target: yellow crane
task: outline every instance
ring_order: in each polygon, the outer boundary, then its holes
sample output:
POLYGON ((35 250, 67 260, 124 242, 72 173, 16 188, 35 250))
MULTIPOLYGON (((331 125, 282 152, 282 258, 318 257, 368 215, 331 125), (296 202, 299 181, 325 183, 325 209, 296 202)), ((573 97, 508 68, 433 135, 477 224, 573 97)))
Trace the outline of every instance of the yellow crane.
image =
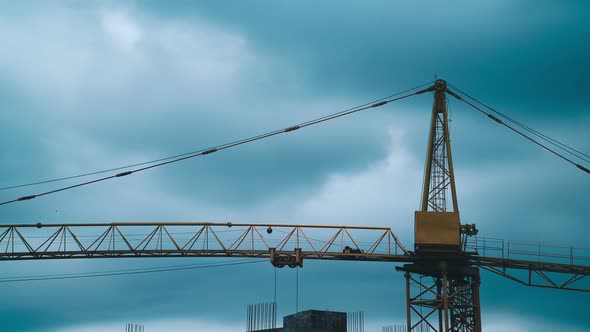
MULTIPOLYGON (((448 88, 445 81, 437 80, 433 85, 410 95, 434 92, 434 98, 420 211, 415 211, 413 248, 407 250, 390 227, 369 227, 361 226, 212 222, 140 222, 0 225, 0 260, 84 259, 93 258, 191 257, 234 257, 267 259, 276 267, 302 267, 305 260, 375 261, 397 263, 397 269, 405 275, 407 331, 414 331, 427 324, 432 331, 482 331, 479 288, 481 269, 497 274, 528 286, 590 292, 580 281, 590 275, 590 266, 584 264, 589 258, 579 254, 572 248, 565 252, 545 256, 540 248, 523 249, 499 239, 490 248, 476 238, 477 228, 472 224, 461 224, 454 178, 446 101, 446 93, 469 103, 448 88), (514 271, 528 271, 526 278, 514 271), (414 284, 421 287, 409 287, 414 284)), ((288 132, 302 128, 305 124, 287 128, 276 133, 288 132)), ((203 156, 217 151, 224 146, 199 152, 203 156)), ((7 203, 32 199, 41 195, 30 195, 7 203)), ((363 109, 385 105, 386 101, 367 106, 363 109)), ((108 178, 126 176, 134 172, 124 172, 108 178)), ((503 124, 501 120, 486 112, 493 121, 503 124)), ((575 164, 581 170, 588 172, 585 167, 575 164)))

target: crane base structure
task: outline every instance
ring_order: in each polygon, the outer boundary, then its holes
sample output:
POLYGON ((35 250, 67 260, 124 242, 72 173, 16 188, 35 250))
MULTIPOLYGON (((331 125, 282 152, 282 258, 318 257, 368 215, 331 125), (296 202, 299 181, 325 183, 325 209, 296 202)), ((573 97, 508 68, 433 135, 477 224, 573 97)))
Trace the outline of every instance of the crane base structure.
POLYGON ((404 265, 395 269, 405 272, 406 288, 406 310, 408 331, 412 331, 420 326, 426 325, 433 331, 481 331, 481 317, 479 289, 480 285, 479 269, 465 264, 450 264, 443 260, 437 260, 404 265))

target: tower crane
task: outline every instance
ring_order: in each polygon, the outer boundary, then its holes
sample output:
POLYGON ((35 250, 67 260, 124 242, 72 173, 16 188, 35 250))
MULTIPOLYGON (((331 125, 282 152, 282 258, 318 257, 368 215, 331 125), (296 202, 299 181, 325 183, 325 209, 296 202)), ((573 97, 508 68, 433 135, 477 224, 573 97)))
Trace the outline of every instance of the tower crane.
MULTIPOLYGON (((274 267, 302 267, 305 260, 375 261, 397 263, 396 269, 405 275, 407 331, 416 331, 425 324, 433 331, 481 332, 482 328, 480 298, 480 271, 485 270, 528 286, 590 292, 581 281, 590 275, 589 257, 580 255, 572 248, 561 254, 542 255, 541 246, 534 260, 526 256, 530 253, 510 246, 510 242, 500 241, 494 244, 495 253, 486 255, 486 244, 476 241, 478 231, 475 224, 461 224, 454 177, 446 99, 447 94, 460 99, 459 95, 448 88, 445 80, 436 80, 434 84, 413 94, 435 92, 430 126, 420 210, 415 212, 413 248, 407 250, 390 227, 374 227, 358 226, 213 222, 138 222, 0 225, 0 261, 22 260, 165 257, 223 257, 266 258, 274 267), (518 271, 526 271, 526 277, 522 278, 518 271)), ((297 130, 298 126, 287 128, 285 132, 297 130)), ((488 114, 496 123, 502 121, 488 114)), ((206 150, 203 154, 212 153, 216 150, 206 150)), ((587 171, 583 166, 575 165, 582 170, 587 171)), ((32 199, 28 196, 17 201, 32 199)), ((368 106, 377 107, 384 102, 368 106)))

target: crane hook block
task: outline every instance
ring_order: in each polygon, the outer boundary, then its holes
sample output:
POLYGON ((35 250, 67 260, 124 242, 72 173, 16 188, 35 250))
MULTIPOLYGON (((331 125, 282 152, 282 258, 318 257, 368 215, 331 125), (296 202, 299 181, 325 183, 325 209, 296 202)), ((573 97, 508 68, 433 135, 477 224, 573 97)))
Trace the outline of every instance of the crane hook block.
POLYGON ((286 266, 291 267, 289 268, 302 267, 303 265, 303 259, 301 255, 301 248, 295 248, 294 252, 277 252, 275 248, 269 248, 270 260, 272 265, 279 268, 282 268, 286 266))

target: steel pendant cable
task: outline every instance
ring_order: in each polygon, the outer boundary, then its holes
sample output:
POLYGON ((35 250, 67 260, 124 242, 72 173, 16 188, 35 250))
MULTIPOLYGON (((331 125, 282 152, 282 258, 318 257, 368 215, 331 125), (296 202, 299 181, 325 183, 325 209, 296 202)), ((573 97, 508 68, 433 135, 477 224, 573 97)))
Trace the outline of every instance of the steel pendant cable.
MULTIPOLYGON (((290 132, 362 111, 383 106, 390 103, 427 92, 432 90, 432 86, 415 92, 410 92, 431 84, 431 82, 424 84, 369 103, 308 121, 284 128, 255 136, 201 150, 143 163, 135 164, 135 166, 140 165, 150 165, 147 166, 92 180, 36 194, 21 197, 6 201, 0 203, 0 205, 5 205, 17 202, 29 200, 39 197, 48 195, 116 178, 127 176, 136 173, 197 157, 211 154, 223 150, 286 133, 290 132)), ((134 166, 130 165, 108 170, 90 173, 82 174, 74 176, 3 188, 6 189, 20 187, 44 183, 53 182, 108 172, 115 170, 125 169, 134 166)))
POLYGON ((454 97, 478 111, 497 123, 508 128, 521 136, 551 153, 569 163, 575 166, 579 169, 589 174, 590 174, 590 169, 581 164, 577 163, 554 150, 524 133, 518 129, 508 124, 492 114, 488 112, 461 97, 461 96, 447 88, 446 92, 454 97))
MULTIPOLYGON (((182 157, 195 154, 201 152, 208 150, 207 148, 193 151, 157 159, 149 161, 132 164, 96 171, 52 179, 33 182, 15 185, 0 187, 0 191, 25 187, 38 185, 56 182, 102 174, 110 172, 157 163, 182 157)), ((424 87, 433 83, 434 82, 429 82, 379 99, 342 111, 344 112, 358 108, 376 103, 386 99, 424 87)))
POLYGON ((249 260, 251 259, 234 262, 199 264, 150 268, 121 270, 98 272, 85 272, 66 274, 31 275, 27 276, 0 278, 0 283, 36 281, 74 279, 87 278, 106 277, 127 275, 131 275, 177 271, 215 268, 240 265, 261 263, 262 262, 267 262, 267 259, 259 260, 249 260))
POLYGON ((558 148, 567 153, 575 157, 588 163, 590 163, 590 155, 580 151, 568 145, 538 131, 530 127, 487 105, 463 91, 457 87, 449 83, 449 84, 454 90, 459 92, 460 94, 503 118, 539 138, 558 148))

